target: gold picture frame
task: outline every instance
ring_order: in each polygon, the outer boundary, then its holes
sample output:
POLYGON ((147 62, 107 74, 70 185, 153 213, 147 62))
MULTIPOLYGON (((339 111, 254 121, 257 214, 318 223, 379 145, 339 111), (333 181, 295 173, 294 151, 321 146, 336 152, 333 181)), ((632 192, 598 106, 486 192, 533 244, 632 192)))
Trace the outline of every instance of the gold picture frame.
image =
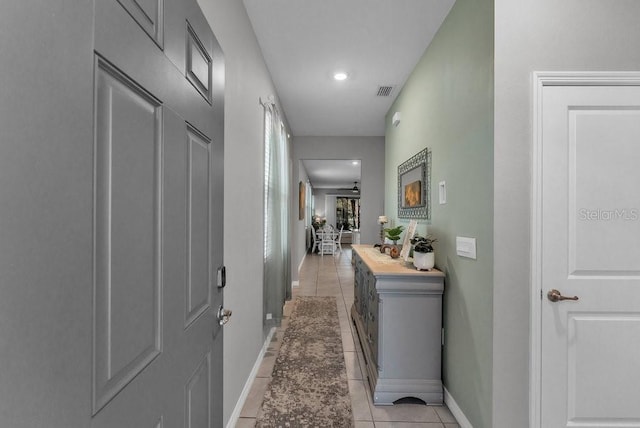
POLYGON ((304 220, 305 218, 306 204, 306 185, 303 181, 299 181, 299 220, 304 220))

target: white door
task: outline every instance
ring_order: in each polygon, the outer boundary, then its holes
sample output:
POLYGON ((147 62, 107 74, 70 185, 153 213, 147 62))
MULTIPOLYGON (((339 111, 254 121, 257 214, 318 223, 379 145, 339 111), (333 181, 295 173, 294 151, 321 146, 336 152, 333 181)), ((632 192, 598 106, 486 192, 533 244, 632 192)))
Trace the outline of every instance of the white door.
POLYGON ((582 76, 540 86, 539 158, 540 198, 537 202, 540 215, 539 248, 541 300, 540 315, 540 426, 546 428, 577 427, 640 427, 640 232, 640 80, 627 76, 608 78, 601 76, 591 79, 582 76))
POLYGON ((0 378, 0 427, 111 428, 222 427, 222 331, 216 315, 224 297, 216 273, 222 265, 223 114, 224 65, 222 52, 195 0, 48 0, 7 0, 0 15, 0 109, 0 378))

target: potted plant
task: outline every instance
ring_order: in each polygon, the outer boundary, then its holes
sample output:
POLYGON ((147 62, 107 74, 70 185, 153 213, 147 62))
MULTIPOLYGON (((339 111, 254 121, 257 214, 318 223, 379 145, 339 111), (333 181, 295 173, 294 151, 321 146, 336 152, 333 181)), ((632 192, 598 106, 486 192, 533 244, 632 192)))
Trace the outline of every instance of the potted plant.
POLYGON ((389 255, 393 258, 398 258, 400 254, 400 251, 397 245, 397 243, 404 228, 405 227, 401 225, 394 228, 384 228, 385 237, 393 242, 393 244, 385 244, 383 243, 380 247, 380 252, 384 253, 387 248, 389 248, 389 255))
POLYGON ((430 270, 434 267, 435 263, 434 251, 433 244, 438 241, 431 236, 423 237, 416 235, 411 241, 413 248, 413 263, 417 270, 430 270))
POLYGON ((385 233, 385 237, 392 241, 393 241, 394 245, 397 245, 397 242, 400 238, 400 236, 404 228, 404 226, 400 225, 394 228, 386 228, 384 229, 385 233))

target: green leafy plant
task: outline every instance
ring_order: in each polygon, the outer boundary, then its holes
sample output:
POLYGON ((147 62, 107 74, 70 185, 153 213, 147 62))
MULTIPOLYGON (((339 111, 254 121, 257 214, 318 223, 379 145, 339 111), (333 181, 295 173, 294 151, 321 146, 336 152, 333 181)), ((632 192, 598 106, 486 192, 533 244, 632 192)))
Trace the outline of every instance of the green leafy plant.
POLYGON ((400 225, 394 228, 386 228, 384 229, 386 238, 387 238, 395 243, 394 244, 400 239, 400 236, 403 230, 404 230, 404 226, 400 225))
POLYGON ((420 253, 429 253, 434 251, 433 244, 438 241, 430 235, 423 237, 417 235, 410 241, 413 246, 413 251, 420 253))

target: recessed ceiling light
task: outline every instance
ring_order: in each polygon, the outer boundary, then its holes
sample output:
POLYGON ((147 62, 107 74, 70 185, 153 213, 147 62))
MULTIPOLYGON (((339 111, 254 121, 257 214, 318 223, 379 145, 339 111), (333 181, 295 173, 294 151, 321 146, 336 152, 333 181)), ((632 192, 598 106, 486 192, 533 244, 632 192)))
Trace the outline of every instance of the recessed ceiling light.
POLYGON ((352 162, 353 165, 357 165, 360 163, 356 160, 355 160, 353 161, 352 162))
POLYGON ((334 75, 334 79, 340 81, 346 80, 348 78, 348 74, 344 72, 336 72, 334 75))

